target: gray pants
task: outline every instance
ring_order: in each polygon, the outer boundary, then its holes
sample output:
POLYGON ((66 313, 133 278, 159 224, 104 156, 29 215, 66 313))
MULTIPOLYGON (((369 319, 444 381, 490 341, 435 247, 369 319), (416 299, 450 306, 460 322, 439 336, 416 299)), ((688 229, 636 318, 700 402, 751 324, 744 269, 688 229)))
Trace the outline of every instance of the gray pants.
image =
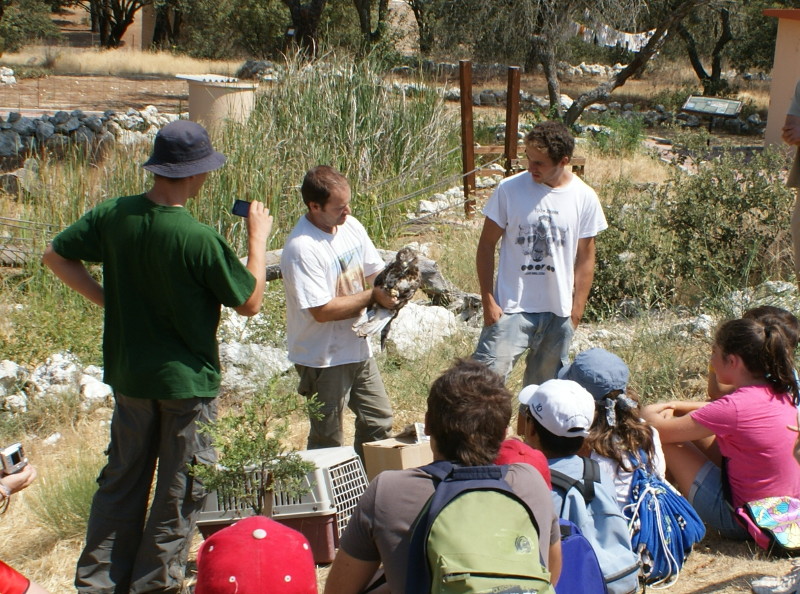
POLYGON ((196 431, 198 422, 212 422, 216 417, 216 398, 197 398, 174 400, 156 400, 132 398, 116 393, 107 464, 98 477, 98 490, 94 496, 87 530, 86 543, 78 562, 75 585, 79 592, 107 593, 181 592, 191 534, 206 494, 203 485, 189 474, 191 463, 215 463, 216 456, 208 436, 196 431), (157 461, 158 471, 153 499, 148 517, 148 501, 157 461))
POLYGON ((390 403, 374 357, 366 361, 323 368, 318 368, 296 365, 300 378, 298 392, 305 397, 316 396, 321 406, 319 410, 320 418, 310 418, 311 427, 308 440, 308 449, 344 446, 343 415, 345 404, 356 415, 354 449, 363 460, 363 443, 388 438, 391 434, 393 417, 390 403))

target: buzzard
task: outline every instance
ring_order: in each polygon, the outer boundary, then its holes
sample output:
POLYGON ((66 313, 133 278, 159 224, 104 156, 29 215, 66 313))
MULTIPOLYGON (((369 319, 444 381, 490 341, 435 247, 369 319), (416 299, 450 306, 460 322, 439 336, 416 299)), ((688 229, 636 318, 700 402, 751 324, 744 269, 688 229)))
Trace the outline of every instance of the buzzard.
POLYGON ((419 287, 421 282, 419 270, 417 264, 417 253, 411 248, 406 246, 397 252, 395 260, 389 263, 375 279, 374 285, 382 288, 398 300, 397 306, 393 309, 386 309, 375 302, 352 327, 358 336, 365 337, 381 332, 381 349, 384 348, 392 320, 397 316, 399 311, 413 296, 419 287))

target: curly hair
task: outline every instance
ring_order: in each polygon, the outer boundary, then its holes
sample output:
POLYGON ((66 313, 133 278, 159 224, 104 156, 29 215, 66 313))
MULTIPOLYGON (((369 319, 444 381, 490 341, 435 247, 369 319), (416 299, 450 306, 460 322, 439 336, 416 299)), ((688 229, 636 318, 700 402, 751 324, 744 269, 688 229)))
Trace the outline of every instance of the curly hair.
POLYGON ((567 127, 562 122, 548 121, 537 123, 534 127, 527 135, 525 140, 526 144, 532 145, 541 150, 545 151, 554 163, 558 163, 565 157, 572 158, 575 144, 574 138, 567 127))
POLYGON ((482 363, 469 359, 457 359, 452 366, 433 382, 427 399, 426 430, 434 440, 439 454, 450 461, 467 466, 489 465, 493 462, 505 437, 512 412, 512 396, 505 387, 503 379, 482 363))

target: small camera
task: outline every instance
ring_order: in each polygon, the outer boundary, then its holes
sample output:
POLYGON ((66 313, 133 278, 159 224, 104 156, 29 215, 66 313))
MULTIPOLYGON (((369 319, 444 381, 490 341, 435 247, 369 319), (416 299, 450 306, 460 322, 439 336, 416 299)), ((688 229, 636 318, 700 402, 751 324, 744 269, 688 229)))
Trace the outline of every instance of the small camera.
POLYGON ((16 443, 9 446, 0 451, 0 461, 2 464, 2 473, 8 475, 16 473, 23 469, 28 464, 28 460, 25 456, 24 450, 21 443, 16 443))

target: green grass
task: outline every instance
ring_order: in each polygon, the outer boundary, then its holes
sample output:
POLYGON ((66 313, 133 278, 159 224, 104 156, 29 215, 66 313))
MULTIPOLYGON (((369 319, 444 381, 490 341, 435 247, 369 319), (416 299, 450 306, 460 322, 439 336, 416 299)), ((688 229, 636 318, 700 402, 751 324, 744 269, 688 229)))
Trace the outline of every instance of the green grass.
POLYGON ((27 504, 39 524, 59 540, 79 538, 85 535, 92 498, 97 488, 96 479, 105 460, 99 452, 85 451, 75 451, 71 458, 64 462, 60 472, 56 473, 48 473, 47 477, 39 480, 37 489, 33 493, 27 504))

